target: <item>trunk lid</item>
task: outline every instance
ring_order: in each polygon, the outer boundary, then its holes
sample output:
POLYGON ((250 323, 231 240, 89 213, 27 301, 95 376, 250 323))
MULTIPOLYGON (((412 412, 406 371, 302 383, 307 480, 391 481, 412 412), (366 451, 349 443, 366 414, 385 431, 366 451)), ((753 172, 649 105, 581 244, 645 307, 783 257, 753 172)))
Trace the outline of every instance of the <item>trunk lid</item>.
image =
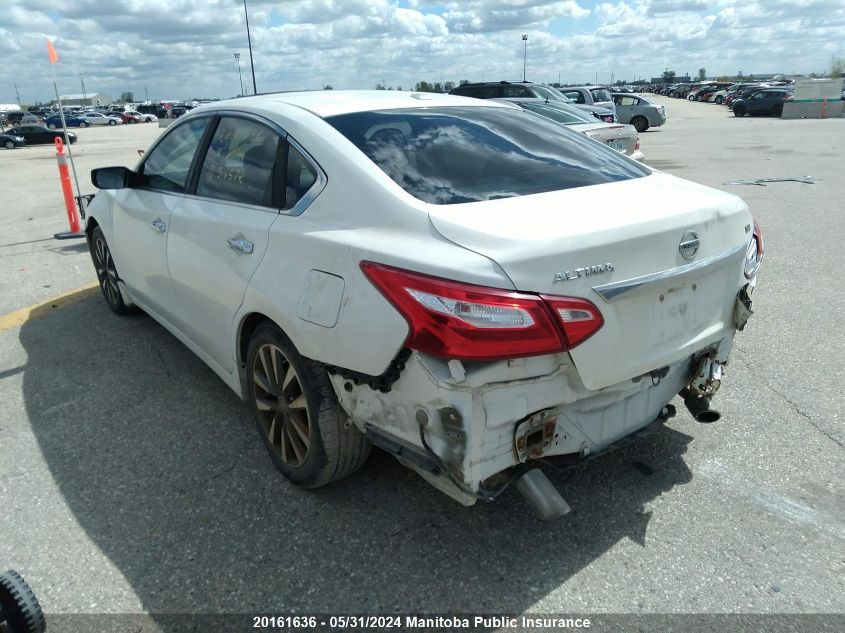
POLYGON ((650 176, 614 183, 463 205, 429 206, 431 222, 441 236, 496 261, 520 291, 588 299, 596 305, 605 319, 602 329, 569 352, 587 389, 599 389, 671 364, 725 337, 733 331, 733 310, 737 291, 745 283, 742 260, 751 234, 752 219, 744 201, 733 195, 657 172, 650 176), (680 242, 694 240, 686 231, 695 231, 699 241, 698 251, 688 260, 681 253, 680 242))

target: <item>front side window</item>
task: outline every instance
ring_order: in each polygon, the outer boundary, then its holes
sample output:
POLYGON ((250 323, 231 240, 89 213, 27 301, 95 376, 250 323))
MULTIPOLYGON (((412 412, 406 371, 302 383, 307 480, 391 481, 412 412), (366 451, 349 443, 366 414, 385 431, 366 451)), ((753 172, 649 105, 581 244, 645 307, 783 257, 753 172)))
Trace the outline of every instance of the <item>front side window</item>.
POLYGON ((212 198, 261 206, 272 206, 274 173, 280 137, 276 132, 258 122, 236 117, 223 117, 215 131, 203 162, 195 194, 212 198))
POLYGON ((141 168, 142 184, 147 187, 172 192, 184 192, 192 162, 200 141, 209 121, 209 117, 203 117, 175 127, 151 150, 141 168))
POLYGON ((454 204, 513 197, 642 177, 650 173, 647 168, 557 123, 520 110, 495 107, 433 107, 422 109, 406 109, 353 113, 329 117, 325 120, 359 148, 362 152, 403 189, 420 200, 435 204, 454 204))
POLYGON ((585 99, 583 95, 580 91, 568 91, 563 93, 566 97, 570 99, 576 103, 583 104, 585 103, 585 99))

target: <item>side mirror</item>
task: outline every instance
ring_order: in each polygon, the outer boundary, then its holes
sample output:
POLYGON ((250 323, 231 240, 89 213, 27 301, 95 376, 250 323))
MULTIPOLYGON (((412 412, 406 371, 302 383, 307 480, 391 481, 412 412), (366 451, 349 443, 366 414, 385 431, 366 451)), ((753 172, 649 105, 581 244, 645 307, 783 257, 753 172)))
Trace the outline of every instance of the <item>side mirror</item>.
POLYGON ((92 184, 99 189, 118 189, 132 187, 133 176, 135 175, 133 171, 125 167, 112 167, 100 168, 92 170, 91 175, 92 184))

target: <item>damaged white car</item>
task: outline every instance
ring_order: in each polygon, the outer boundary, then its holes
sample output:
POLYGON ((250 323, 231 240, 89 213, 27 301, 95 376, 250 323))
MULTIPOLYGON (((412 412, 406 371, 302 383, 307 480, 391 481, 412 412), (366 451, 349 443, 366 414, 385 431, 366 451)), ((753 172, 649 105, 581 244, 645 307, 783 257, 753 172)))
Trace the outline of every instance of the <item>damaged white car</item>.
POLYGON ((657 172, 556 123, 504 104, 446 95, 332 91, 255 96, 198 107, 166 130, 133 171, 119 166, 93 170, 92 181, 100 189, 87 211, 86 230, 97 275, 109 307, 120 315, 140 306, 181 340, 254 408, 258 431, 277 467, 292 481, 307 488, 323 485, 356 471, 376 444, 464 505, 491 498, 513 482, 544 519, 567 512, 567 504, 535 465, 536 459, 562 455, 573 461, 599 452, 674 413, 669 402, 680 393, 698 420, 719 419, 708 400, 719 387, 735 335, 751 313, 750 296, 763 253, 760 233, 745 204, 735 196, 657 172))

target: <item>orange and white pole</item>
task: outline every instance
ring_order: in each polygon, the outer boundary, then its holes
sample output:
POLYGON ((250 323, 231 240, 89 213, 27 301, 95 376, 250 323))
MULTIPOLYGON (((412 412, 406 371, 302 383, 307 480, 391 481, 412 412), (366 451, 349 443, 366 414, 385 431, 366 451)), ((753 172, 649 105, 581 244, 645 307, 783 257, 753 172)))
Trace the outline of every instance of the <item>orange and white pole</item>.
POLYGON ((69 231, 54 234, 55 239, 65 239, 83 237, 84 233, 82 232, 72 187, 68 163, 68 159, 64 151, 64 143, 61 137, 58 136, 53 139, 56 147, 56 155, 62 190, 69 226, 69 231))
POLYGON ((822 102, 821 112, 820 117, 822 119, 826 119, 827 117, 827 98, 824 98, 822 102))

